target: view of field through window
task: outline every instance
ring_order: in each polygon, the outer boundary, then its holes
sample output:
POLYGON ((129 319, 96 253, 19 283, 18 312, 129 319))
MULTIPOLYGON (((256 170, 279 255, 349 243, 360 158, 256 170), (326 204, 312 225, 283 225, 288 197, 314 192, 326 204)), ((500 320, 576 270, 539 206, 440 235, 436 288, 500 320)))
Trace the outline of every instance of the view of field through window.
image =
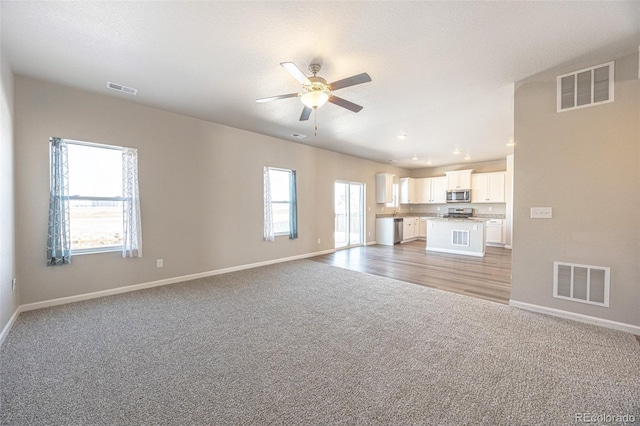
POLYGON ((290 230, 289 218, 290 204, 290 171, 286 170, 273 169, 269 169, 269 175, 271 187, 272 209, 273 214, 274 232, 276 234, 288 234, 290 230))
POLYGON ((71 250, 101 249, 122 246, 123 218, 122 185, 122 152, 118 149, 112 149, 68 143, 70 218, 71 250))

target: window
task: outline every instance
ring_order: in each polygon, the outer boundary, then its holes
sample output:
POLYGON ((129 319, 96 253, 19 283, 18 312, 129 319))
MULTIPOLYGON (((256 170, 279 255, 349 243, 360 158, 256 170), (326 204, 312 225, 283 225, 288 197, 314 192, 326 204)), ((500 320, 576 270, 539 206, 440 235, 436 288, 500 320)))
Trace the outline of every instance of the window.
POLYGON ((123 243, 123 216, 122 151, 120 147, 107 147, 88 145, 68 141, 69 185, 69 196, 70 246, 73 253, 77 253, 98 251, 121 250, 123 243))
POLYGON ((293 170, 265 167, 264 172, 264 236, 267 241, 273 241, 273 236, 282 235, 289 235, 290 239, 297 238, 297 217, 296 172, 293 170))
POLYGON ((603 64, 566 74, 557 77, 557 112, 560 112, 614 101, 614 62, 603 64))
POLYGON ((122 250, 122 257, 142 257, 141 215, 138 182, 138 169, 137 150, 133 148, 108 146, 53 137, 50 140, 50 176, 49 215, 47 241, 47 266, 59 266, 71 263, 71 255, 75 253, 122 250))
POLYGON ((273 217, 273 227, 275 235, 288 235, 290 229, 289 224, 290 202, 290 189, 289 185, 290 175, 290 170, 277 169, 273 168, 269 168, 269 173, 271 188, 271 205, 273 217))

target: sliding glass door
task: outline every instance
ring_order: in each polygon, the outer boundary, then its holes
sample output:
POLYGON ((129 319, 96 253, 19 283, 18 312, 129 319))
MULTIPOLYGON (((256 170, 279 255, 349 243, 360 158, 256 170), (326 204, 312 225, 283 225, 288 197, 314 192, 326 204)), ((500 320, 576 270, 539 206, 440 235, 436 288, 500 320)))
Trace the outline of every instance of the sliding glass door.
POLYGON ((362 245, 364 240, 363 236, 364 228, 364 183, 353 182, 335 181, 335 248, 341 248, 362 245))

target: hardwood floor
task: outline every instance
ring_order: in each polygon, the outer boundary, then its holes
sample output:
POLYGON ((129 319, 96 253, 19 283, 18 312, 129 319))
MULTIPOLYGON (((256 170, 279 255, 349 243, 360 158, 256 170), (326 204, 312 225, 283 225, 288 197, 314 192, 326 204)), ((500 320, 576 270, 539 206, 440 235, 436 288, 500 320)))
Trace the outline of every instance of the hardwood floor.
POLYGON ((392 246, 373 245, 340 250, 330 254, 314 257, 309 259, 335 266, 391 278, 501 303, 508 304, 511 287, 511 250, 487 246, 485 258, 430 252, 426 252, 424 241, 420 240, 392 246))

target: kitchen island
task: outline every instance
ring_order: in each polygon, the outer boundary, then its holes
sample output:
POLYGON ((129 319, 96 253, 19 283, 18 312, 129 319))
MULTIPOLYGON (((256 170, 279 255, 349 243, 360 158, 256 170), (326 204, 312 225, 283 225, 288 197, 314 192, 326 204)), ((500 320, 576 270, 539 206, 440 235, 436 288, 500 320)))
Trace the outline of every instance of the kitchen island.
POLYGON ((468 219, 452 218, 430 218, 427 218, 427 239, 426 250, 431 251, 466 255, 480 257, 485 257, 486 238, 486 221, 489 219, 477 218, 468 219))

